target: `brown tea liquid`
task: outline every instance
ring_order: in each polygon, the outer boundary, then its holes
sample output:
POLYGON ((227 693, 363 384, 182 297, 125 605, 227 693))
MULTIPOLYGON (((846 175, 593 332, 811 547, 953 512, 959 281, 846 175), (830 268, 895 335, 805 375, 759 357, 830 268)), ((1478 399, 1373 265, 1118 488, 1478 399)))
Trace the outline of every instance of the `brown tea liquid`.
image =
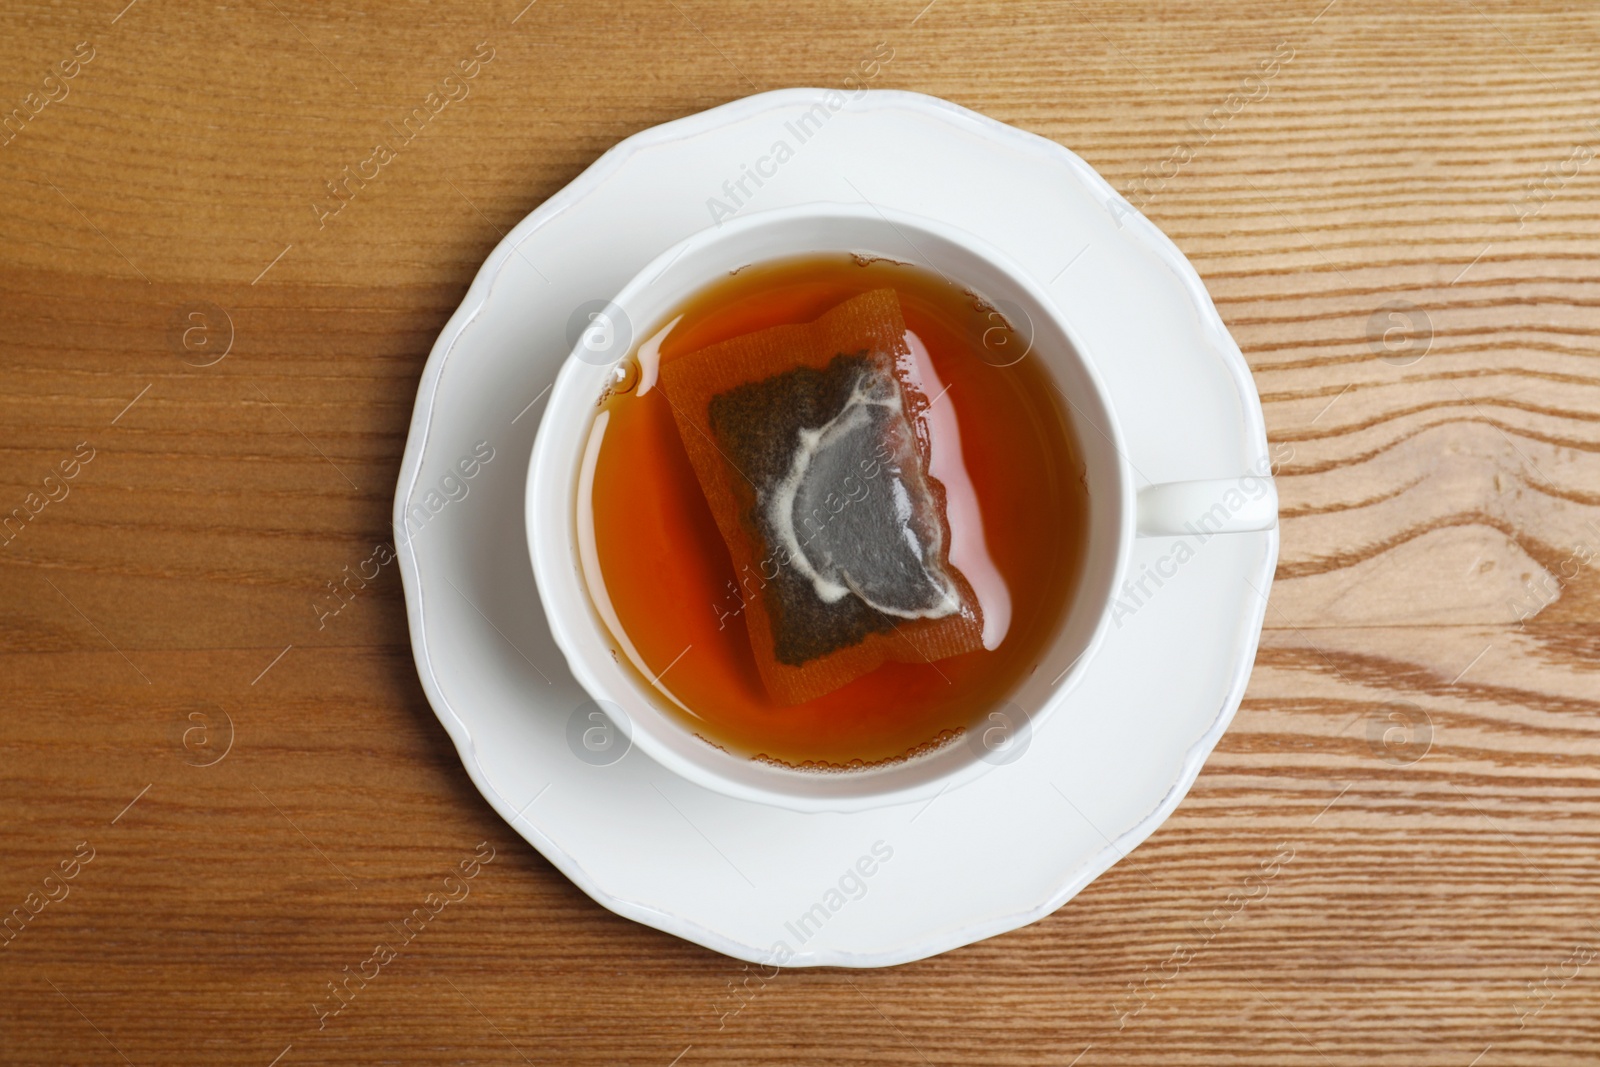
POLYGON ((640 368, 625 361, 620 386, 599 406, 606 419, 595 457, 591 498, 577 503, 593 512, 593 542, 606 597, 643 667, 645 687, 671 692, 657 701, 702 738, 735 754, 802 764, 861 765, 896 759, 978 723, 1036 669, 1074 593, 1082 565, 1088 504, 1081 460, 1061 399, 1035 353, 1000 367, 1028 345, 994 310, 929 270, 841 254, 798 258, 746 268, 713 283, 663 321, 679 320, 659 345, 661 363, 728 339, 781 324, 810 322, 853 295, 886 287, 897 290, 908 332, 919 342, 943 391, 928 409, 924 427, 948 426, 951 413, 959 430, 959 454, 976 512, 950 515, 951 524, 981 524, 982 544, 990 586, 1001 582, 1001 612, 986 602, 986 649, 930 662, 890 662, 836 690, 803 704, 779 707, 768 696, 758 674, 744 622, 743 602, 761 593, 759 575, 737 575, 682 442, 668 400, 659 386, 640 390, 640 368))

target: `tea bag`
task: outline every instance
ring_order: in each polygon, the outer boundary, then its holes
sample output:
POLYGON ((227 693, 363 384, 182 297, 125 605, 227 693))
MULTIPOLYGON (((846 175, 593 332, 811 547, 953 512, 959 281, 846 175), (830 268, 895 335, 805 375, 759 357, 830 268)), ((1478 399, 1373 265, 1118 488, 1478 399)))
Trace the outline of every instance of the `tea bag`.
POLYGON ((909 352, 897 295, 885 288, 847 300, 810 324, 780 326, 748 334, 670 361, 659 372, 682 438, 731 555, 756 663, 769 693, 780 705, 809 701, 874 669, 888 659, 928 662, 983 648, 981 612, 966 580, 950 563, 943 487, 925 471, 927 450, 918 414, 929 402, 899 371, 909 352))

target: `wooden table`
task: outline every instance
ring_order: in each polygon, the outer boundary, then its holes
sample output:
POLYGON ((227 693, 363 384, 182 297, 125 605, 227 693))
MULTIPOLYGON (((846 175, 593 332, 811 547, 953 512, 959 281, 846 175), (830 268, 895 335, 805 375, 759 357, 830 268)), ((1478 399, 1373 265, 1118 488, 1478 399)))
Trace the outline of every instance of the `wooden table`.
POLYGON ((1600 303, 1599 12, 1582 4, 1363 0, 1149 4, 949 0, 811 5, 734 2, 356 4, 24 1, 4 19, 0 231, 0 511, 11 515, 1 550, 0 910, 41 903, 0 947, 0 1061, 8 1064, 629 1063, 1431 1064, 1594 1064, 1600 1051, 1600 303), (743 965, 611 915, 575 889, 480 800, 418 687, 393 566, 319 629, 318 598, 388 538, 392 492, 420 370, 431 343, 500 235, 624 135, 764 88, 842 82, 885 44, 893 51, 870 84, 932 92, 1071 146, 1123 190, 1191 256, 1254 370, 1280 466, 1284 547, 1260 654, 1243 708, 1183 806, 1147 843, 1045 922, 895 970, 790 972, 746 985, 743 965), (495 853, 458 906, 321 1031, 313 1003, 482 841, 495 853), (456 97, 334 215, 327 186, 433 92, 456 97), (1277 856, 1267 890, 1239 904, 1243 879, 1277 856))

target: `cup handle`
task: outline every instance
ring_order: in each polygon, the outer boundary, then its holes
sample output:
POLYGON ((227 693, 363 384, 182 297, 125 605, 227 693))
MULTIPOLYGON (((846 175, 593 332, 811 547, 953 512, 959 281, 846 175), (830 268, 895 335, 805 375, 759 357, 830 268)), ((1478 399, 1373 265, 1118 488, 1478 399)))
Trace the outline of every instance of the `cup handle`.
POLYGON ((1214 533, 1253 532, 1271 530, 1277 526, 1278 498, 1272 478, 1251 474, 1241 478, 1174 482, 1151 485, 1139 490, 1137 496, 1137 535, 1142 537, 1199 535, 1205 538, 1214 533))

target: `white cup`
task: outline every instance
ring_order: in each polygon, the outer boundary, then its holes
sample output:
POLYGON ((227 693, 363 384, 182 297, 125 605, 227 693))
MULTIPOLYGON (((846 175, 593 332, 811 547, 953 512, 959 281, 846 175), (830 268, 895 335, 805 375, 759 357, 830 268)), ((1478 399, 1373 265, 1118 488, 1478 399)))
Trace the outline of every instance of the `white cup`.
MULTIPOLYGON (((1107 631, 1135 536, 1183 535, 1202 517, 1206 533, 1266 530, 1276 525, 1277 496, 1264 472, 1241 476, 1267 488, 1246 498, 1238 492, 1241 478, 1135 487, 1118 420, 1086 348, 1045 291, 1003 253, 972 235, 930 219, 866 205, 815 203, 749 215, 697 233, 664 252, 635 276, 583 331, 556 380, 533 448, 526 499, 526 524, 534 572, 552 632, 577 680, 644 754, 683 778, 730 796, 802 811, 850 811, 920 801, 972 780, 1025 749, 1028 732, 1042 729, 1082 676, 1107 631), (743 266, 801 255, 830 252, 874 255, 930 267, 1032 324, 1032 350, 1067 398, 1089 489, 1087 544, 1079 585, 1037 669, 1010 694, 1010 710, 969 731, 970 743, 952 743, 914 759, 856 771, 819 773, 743 759, 704 742, 650 696, 627 659, 627 636, 613 633, 585 581, 576 510, 584 455, 601 395, 619 361, 658 344, 676 309, 708 284, 743 266), (1224 507, 1224 497, 1245 502, 1224 507)), ((644 358, 640 389, 652 383, 651 359, 644 358)))

